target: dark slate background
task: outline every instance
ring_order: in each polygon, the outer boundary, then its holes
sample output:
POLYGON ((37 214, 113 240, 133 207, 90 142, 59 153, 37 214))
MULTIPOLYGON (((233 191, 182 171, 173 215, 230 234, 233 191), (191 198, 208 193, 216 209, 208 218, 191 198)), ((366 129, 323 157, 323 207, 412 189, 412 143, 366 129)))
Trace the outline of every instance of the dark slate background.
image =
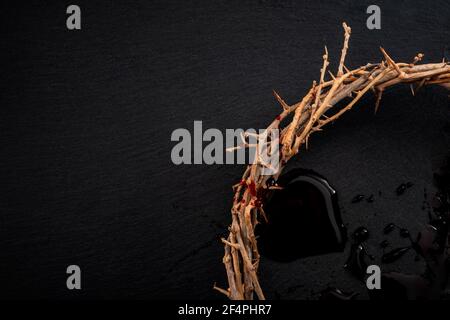
MULTIPOLYGON (((223 250, 217 238, 226 234, 232 195, 230 186, 239 179, 244 166, 214 165, 175 166, 170 162, 171 134, 175 128, 193 129, 193 120, 202 120, 205 128, 263 128, 280 111, 270 92, 275 88, 290 104, 299 100, 319 74, 324 44, 328 46, 335 70, 342 43, 342 20, 353 28, 347 65, 351 68, 382 59, 378 48, 381 44, 396 60, 411 61, 417 52, 425 53, 425 62, 434 62, 450 56, 450 3, 446 1, 375 1, 382 9, 382 29, 371 31, 366 28, 366 7, 374 1, 261 1, 134 1, 125 5, 114 1, 75 1, 82 9, 82 31, 68 31, 65 26, 67 2, 31 1, 27 4, 1 1, 1 66, 1 156, 0 280, 1 298, 182 298, 223 299, 212 288, 213 282, 226 286, 225 272, 221 262, 223 250), (65 269, 70 263, 82 267, 82 291, 67 291, 65 269)), ((376 246, 383 238, 381 229, 387 222, 394 222, 416 233, 426 220, 426 213, 421 210, 424 189, 433 194, 432 174, 447 154, 450 137, 447 93, 439 88, 425 88, 414 98, 407 87, 397 87, 385 93, 379 113, 373 114, 374 99, 370 95, 339 121, 311 139, 310 149, 289 165, 314 169, 328 178, 339 194, 344 220, 350 231, 361 225, 367 226, 372 233, 367 245, 379 264, 381 252, 376 246), (349 204, 356 193, 376 194, 374 203, 349 204), (410 180, 415 184, 402 198, 394 196, 395 187, 410 180)), ((261 267, 262 285, 269 298, 315 299, 319 291, 330 285, 360 292, 360 298, 366 297, 363 286, 341 269, 348 253, 337 253, 284 264, 263 260, 261 267)), ((383 270, 420 272, 424 266, 410 252, 396 264, 383 266, 383 270)), ((408 242, 393 234, 388 239, 395 245, 404 245, 408 242)))

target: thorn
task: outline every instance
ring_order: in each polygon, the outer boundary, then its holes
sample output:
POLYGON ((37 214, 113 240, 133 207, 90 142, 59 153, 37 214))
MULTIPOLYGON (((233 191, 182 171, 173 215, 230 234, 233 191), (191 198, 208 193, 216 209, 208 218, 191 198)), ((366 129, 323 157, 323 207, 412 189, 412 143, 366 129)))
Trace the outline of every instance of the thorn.
POLYGON ((344 70, 348 73, 352 72, 344 65, 343 66, 344 70))
POLYGON ((283 190, 283 187, 277 186, 271 186, 267 189, 272 190, 283 190))
POLYGON ((399 66, 394 62, 394 61, 387 53, 384 49, 384 48, 380 46, 380 49, 386 60, 388 64, 392 66, 397 72, 398 74, 401 78, 405 78, 406 76, 404 72, 400 70, 399 66))
POLYGON ((289 107, 285 102, 278 94, 275 90, 273 90, 273 94, 284 110, 288 110, 289 108, 289 107))
POLYGON ((252 137, 259 138, 259 134, 254 133, 250 132, 244 132, 244 136, 247 137, 252 137))
POLYGON ((412 84, 410 84, 410 88, 411 90, 412 96, 416 96, 415 95, 414 89, 412 84))
POLYGON ((268 223, 268 221, 269 221, 265 212, 263 208, 261 207, 259 207, 259 211, 265 222, 268 223))
POLYGON ((328 72, 332 79, 335 80, 336 78, 335 77, 329 69, 328 72))
POLYGON ((230 291, 229 289, 227 290, 221 288, 216 286, 216 284, 214 284, 213 289, 227 296, 228 297, 230 297, 230 291))
POLYGON ((246 138, 245 140, 245 136, 242 131, 240 134, 240 137, 244 145, 247 143, 246 138))
POLYGON ((430 80, 427 78, 423 78, 416 88, 416 93, 420 90, 425 83, 425 81, 430 80))
POLYGON ((377 97, 375 108, 375 112, 374 113, 376 114, 379 108, 380 103, 382 96, 383 91, 381 88, 378 92, 377 97))

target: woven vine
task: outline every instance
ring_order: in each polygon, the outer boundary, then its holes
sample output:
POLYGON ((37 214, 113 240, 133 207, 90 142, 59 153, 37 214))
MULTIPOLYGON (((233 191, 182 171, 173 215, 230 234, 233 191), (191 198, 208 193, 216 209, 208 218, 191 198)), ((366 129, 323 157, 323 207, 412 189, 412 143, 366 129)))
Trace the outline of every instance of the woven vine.
MULTIPOLYGON (((351 30, 344 21, 344 41, 337 71, 335 75, 328 69, 329 59, 327 47, 323 56, 323 65, 320 71, 320 78, 318 82, 314 81, 311 88, 303 99, 295 104, 289 105, 274 91, 274 96, 281 106, 281 113, 267 126, 267 132, 272 129, 279 129, 280 167, 276 175, 262 175, 262 170, 267 164, 257 158, 252 165, 247 166, 240 182, 233 186, 234 198, 231 210, 232 220, 228 237, 222 239, 225 249, 223 260, 226 270, 228 282, 228 289, 223 289, 213 285, 215 289, 234 300, 251 300, 255 296, 261 300, 266 299, 258 278, 260 256, 254 231, 260 220, 267 221, 264 209, 265 196, 268 190, 279 189, 276 182, 287 162, 298 153, 302 146, 308 147, 308 141, 311 134, 322 130, 324 126, 336 120, 349 110, 369 91, 373 91, 376 96, 375 113, 378 109, 384 89, 401 83, 409 84, 413 95, 423 86, 433 84, 441 85, 450 90, 450 64, 444 60, 439 63, 419 64, 424 55, 420 53, 415 56, 411 63, 396 62, 380 47, 383 58, 380 63, 366 65, 353 70, 346 69, 345 62, 351 30), (345 106, 337 104, 345 98, 351 98, 345 106), (281 121, 290 119, 290 123, 282 128, 280 126, 281 121), (325 79, 328 74, 329 80, 325 79)), ((244 135, 241 148, 250 147, 246 141, 248 137, 244 135)))

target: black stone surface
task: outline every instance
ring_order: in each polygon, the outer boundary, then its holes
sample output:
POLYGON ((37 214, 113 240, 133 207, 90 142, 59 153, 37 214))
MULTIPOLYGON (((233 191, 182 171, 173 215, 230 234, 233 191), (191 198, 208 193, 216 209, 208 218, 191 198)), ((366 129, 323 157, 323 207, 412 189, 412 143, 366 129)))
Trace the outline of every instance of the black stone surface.
MULTIPOLYGON (((222 261, 223 250, 218 238, 226 233, 232 196, 230 186, 239 180, 244 166, 214 165, 174 166, 170 158, 172 131, 177 128, 193 129, 193 120, 202 120, 204 128, 263 128, 280 111, 270 92, 275 88, 290 104, 301 99, 314 79, 318 79, 324 45, 328 46, 332 61, 331 68, 336 69, 342 43, 342 21, 346 21, 353 30, 347 62, 349 68, 381 60, 380 44, 397 60, 410 61, 419 52, 424 52, 426 63, 450 57, 450 3, 446 1, 376 1, 382 11, 382 29, 371 31, 366 28, 366 9, 373 1, 208 1, 189 3, 178 1, 135 1, 130 3, 77 1, 82 11, 82 31, 67 31, 65 24, 67 2, 31 2, 2 1, 0 13, 2 22, 0 95, 1 147, 0 174, 3 188, 0 199, 0 298, 61 298, 224 299, 211 288, 214 282, 221 286, 227 285, 222 261), (66 290, 66 266, 76 264, 82 268, 82 291, 66 290)), ((425 188, 433 195, 432 175, 448 152, 450 118, 448 93, 438 88, 425 88, 413 98, 408 87, 397 87, 385 92, 378 114, 374 116, 374 99, 369 95, 338 122, 312 137, 309 150, 288 165, 313 169, 326 177, 338 191, 343 219, 350 232, 364 224, 370 232, 367 248, 380 264, 382 252, 378 244, 385 239, 381 231, 387 223, 393 222, 415 234, 427 220, 426 212, 421 210, 425 188), (375 195, 373 203, 350 203, 356 194, 375 195), (399 197, 395 192, 397 186, 410 180, 414 185, 399 197)), ((261 283, 269 298, 296 299, 316 299, 328 285, 347 291, 360 291, 358 298, 367 298, 364 287, 341 268, 347 258, 347 252, 302 259, 286 265, 263 259, 261 266, 261 283)), ((423 262, 415 262, 412 250, 386 270, 417 272, 423 268, 423 262)), ((392 234, 388 241, 395 247, 408 244, 408 240, 392 234)))

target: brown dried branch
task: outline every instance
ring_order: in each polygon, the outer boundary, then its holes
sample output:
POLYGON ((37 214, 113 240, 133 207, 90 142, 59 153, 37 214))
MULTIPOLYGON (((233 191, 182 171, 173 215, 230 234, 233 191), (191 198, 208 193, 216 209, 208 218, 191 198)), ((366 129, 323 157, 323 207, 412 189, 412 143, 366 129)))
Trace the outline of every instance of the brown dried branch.
MULTIPOLYGON (((290 106, 274 91, 273 94, 284 110, 270 123, 266 130, 279 128, 281 121, 292 115, 291 122, 281 130, 279 141, 282 145, 280 152, 281 167, 277 174, 272 176, 276 181, 288 160, 298 153, 303 145, 307 146, 310 137, 314 132, 321 131, 324 126, 336 120, 349 110, 370 90, 374 91, 377 97, 375 107, 377 112, 384 91, 389 87, 402 83, 410 85, 416 85, 415 94, 421 87, 432 84, 437 84, 450 90, 450 65, 445 62, 416 65, 424 58, 422 53, 417 54, 412 63, 397 63, 380 47, 384 60, 379 64, 368 64, 354 70, 347 70, 345 63, 351 31, 350 27, 343 23, 344 33, 344 42, 339 63, 338 71, 335 77, 330 71, 331 80, 325 81, 325 76, 329 62, 327 47, 323 56, 323 64, 320 74, 319 83, 314 82, 311 88, 302 100, 290 106), (340 107, 337 103, 348 97, 352 98, 348 104, 340 107), (332 109, 337 109, 330 115, 325 114, 332 109)), ((260 285, 257 273, 260 259, 256 239, 254 234, 255 226, 259 223, 258 218, 267 221, 264 211, 264 190, 278 189, 278 186, 266 186, 266 181, 272 177, 262 175, 261 170, 266 164, 262 161, 257 161, 247 167, 240 183, 233 186, 234 196, 232 210, 232 222, 228 239, 221 239, 225 247, 225 254, 223 259, 228 279, 228 291, 214 286, 214 289, 234 300, 253 299, 254 292, 258 299, 264 300, 265 296, 260 285)), ((243 135, 242 145, 232 150, 250 146, 243 135)))
POLYGON ((340 61, 338 69, 338 76, 342 76, 343 72, 344 65, 345 61, 346 53, 347 55, 348 45, 351 33, 351 28, 347 26, 348 25, 344 22, 343 21, 344 35, 344 42, 342 50, 341 55, 340 61))

